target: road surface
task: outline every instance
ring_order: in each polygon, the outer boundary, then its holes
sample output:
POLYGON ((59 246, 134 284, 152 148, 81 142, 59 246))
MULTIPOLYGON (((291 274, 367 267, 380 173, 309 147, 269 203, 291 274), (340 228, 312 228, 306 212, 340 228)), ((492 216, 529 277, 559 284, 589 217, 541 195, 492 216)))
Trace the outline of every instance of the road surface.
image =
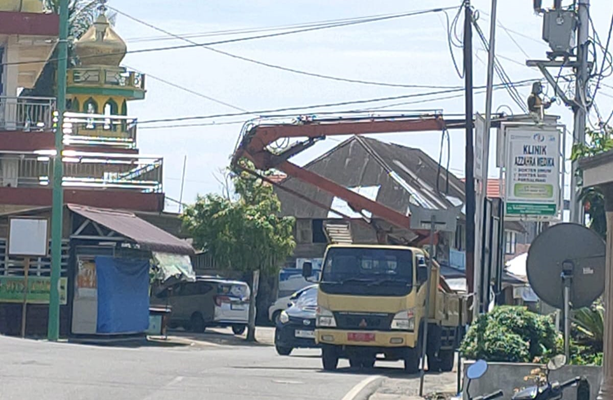
POLYGON ((341 400, 346 393, 368 376, 349 371, 345 362, 341 362, 341 371, 336 373, 323 373, 318 350, 297 351, 290 357, 279 357, 271 346, 257 346, 202 344, 174 346, 149 346, 133 348, 42 342, 0 336, 0 399, 43 399, 105 399, 179 400, 204 399, 218 400, 311 399, 341 400))

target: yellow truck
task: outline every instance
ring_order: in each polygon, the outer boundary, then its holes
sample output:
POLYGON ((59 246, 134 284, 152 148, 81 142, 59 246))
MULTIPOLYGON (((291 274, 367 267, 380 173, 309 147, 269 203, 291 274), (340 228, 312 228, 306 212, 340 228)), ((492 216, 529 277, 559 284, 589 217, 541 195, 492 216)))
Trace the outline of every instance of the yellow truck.
POLYGON ((427 346, 428 370, 433 371, 451 371, 454 364, 454 352, 460 341, 464 314, 462 297, 448 290, 440 276, 438 264, 433 263, 430 280, 431 294, 428 319, 425 315, 427 270, 426 255, 424 251, 414 247, 379 245, 330 245, 326 251, 319 283, 315 335, 316 341, 322 348, 323 370, 336 370, 340 358, 347 358, 352 367, 371 368, 379 355, 383 355, 385 360, 403 360, 405 372, 414 373, 419 370, 424 326, 428 323, 427 346))

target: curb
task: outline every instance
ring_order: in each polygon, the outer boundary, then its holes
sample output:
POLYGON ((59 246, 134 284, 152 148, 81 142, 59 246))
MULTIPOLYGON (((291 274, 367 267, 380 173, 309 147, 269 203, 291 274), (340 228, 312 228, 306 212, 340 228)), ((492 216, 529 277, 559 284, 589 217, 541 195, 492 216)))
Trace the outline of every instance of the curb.
POLYGON ((363 380, 353 387, 341 400, 368 400, 382 385, 385 377, 380 375, 376 375, 367 378, 363 380))

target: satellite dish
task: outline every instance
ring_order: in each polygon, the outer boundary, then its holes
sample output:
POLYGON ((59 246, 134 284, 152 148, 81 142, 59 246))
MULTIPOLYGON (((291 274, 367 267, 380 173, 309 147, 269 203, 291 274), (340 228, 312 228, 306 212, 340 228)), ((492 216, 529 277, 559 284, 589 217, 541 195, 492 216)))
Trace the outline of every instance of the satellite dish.
POLYGON ((565 223, 552 226, 539 234, 530 247, 527 260, 527 273, 528 281, 539 298, 549 305, 564 310, 564 286, 563 275, 571 276, 570 293, 570 302, 571 308, 579 308, 589 306, 604 292, 605 280, 605 242, 597 233, 581 225, 572 223, 565 223))

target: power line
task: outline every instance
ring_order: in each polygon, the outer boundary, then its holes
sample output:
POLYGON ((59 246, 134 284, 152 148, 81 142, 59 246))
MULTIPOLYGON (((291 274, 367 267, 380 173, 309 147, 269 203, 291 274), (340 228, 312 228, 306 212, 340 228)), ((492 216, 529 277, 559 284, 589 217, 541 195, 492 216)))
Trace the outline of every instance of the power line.
MULTIPOLYGON (((439 89, 457 88, 457 86, 425 85, 411 84, 400 84, 345 78, 305 71, 278 65, 264 62, 207 46, 202 45, 201 49, 212 51, 222 55, 237 59, 265 67, 317 78, 344 82, 368 85, 391 87, 414 88, 439 89)), ((145 21, 141 20, 113 7, 109 7, 118 13, 138 23, 177 39, 193 44, 198 44, 187 38, 165 30, 145 21)))
MULTIPOLYGON (((230 39, 204 43, 195 43, 191 44, 161 47, 157 47, 142 49, 130 50, 120 54, 137 54, 142 53, 175 50, 209 46, 232 43, 283 36, 299 33, 311 32, 321 30, 355 25, 394 19, 425 14, 435 12, 442 12, 456 7, 447 7, 445 8, 439 8, 410 12, 378 17, 366 18, 359 20, 319 26, 261 35, 230 39)), ((45 63, 51 61, 57 61, 59 58, 50 58, 52 59, 17 62, 5 63, 1 65, 13 65, 36 64, 45 63)), ((89 58, 107 57, 109 54, 95 54, 81 57, 81 59, 89 58)), ((116 12, 119 10, 113 8, 116 12)))
MULTIPOLYGON (((167 122, 173 122, 219 118, 244 116, 252 114, 261 115, 269 114, 279 112, 307 110, 317 108, 336 107, 346 105, 363 104, 367 103, 387 101, 411 98, 416 98, 427 97, 440 94, 456 93, 465 90, 462 88, 452 89, 393 96, 378 98, 329 103, 314 105, 300 106, 254 111, 250 113, 233 113, 195 116, 181 117, 139 121, 139 125, 152 123, 167 122)), ((516 82, 511 82, 512 85, 523 86, 535 81, 535 79, 528 79, 516 82)), ((495 84, 493 88, 507 88, 507 83, 495 84)), ((484 89, 486 86, 479 86, 474 89, 484 89)))
MULTIPOLYGON (((147 77, 152 79, 157 80, 168 85, 184 91, 203 98, 208 100, 233 109, 244 112, 248 112, 249 111, 220 100, 206 95, 202 93, 196 91, 182 86, 159 77, 146 73, 147 77)), ((143 73, 135 68, 126 65, 127 68, 134 70, 138 72, 143 73)))
MULTIPOLYGON (((397 13, 390 13, 386 14, 380 14, 365 16, 338 19, 308 22, 293 24, 254 28, 231 29, 201 32, 180 34, 182 37, 191 39, 203 37, 209 37, 231 35, 257 33, 292 29, 299 28, 318 26, 350 21, 361 20, 365 18, 373 18, 386 16, 397 15, 397 13)), ((164 40, 171 40, 166 34, 162 36, 149 36, 130 38, 124 40, 131 43, 140 42, 164 40)))

